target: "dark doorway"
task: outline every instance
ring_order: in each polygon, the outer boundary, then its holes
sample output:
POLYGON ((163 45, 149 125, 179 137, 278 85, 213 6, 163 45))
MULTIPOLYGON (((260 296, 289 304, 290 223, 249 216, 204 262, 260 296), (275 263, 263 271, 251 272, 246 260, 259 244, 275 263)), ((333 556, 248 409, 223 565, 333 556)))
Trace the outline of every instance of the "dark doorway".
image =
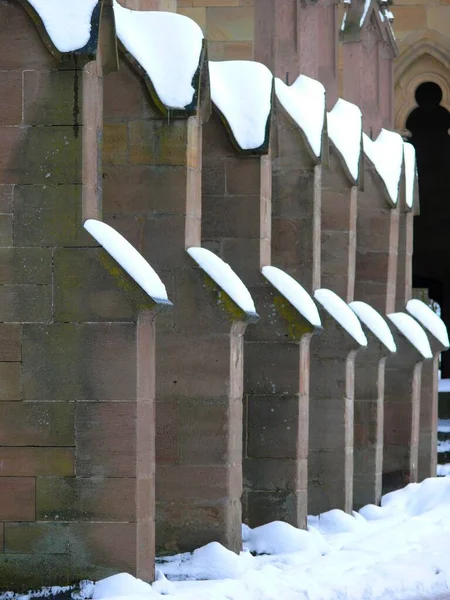
MULTIPOLYGON (((416 89, 416 99, 418 106, 408 117, 406 127, 411 133, 410 141, 416 148, 419 182, 420 216, 416 217, 414 227, 413 287, 429 288, 429 296, 440 304, 442 311, 442 318, 450 329, 450 138, 449 134, 450 124, 450 113, 441 105, 442 91, 438 85, 432 82, 425 82, 416 89)), ((450 353, 446 352, 442 358, 442 378, 450 378, 450 353)))

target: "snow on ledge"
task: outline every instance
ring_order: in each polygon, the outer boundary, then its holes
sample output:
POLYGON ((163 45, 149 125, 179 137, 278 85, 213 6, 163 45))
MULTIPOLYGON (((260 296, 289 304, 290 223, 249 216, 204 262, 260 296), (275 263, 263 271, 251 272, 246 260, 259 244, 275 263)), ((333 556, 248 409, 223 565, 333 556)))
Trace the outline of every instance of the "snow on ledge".
POLYGON ((205 248, 197 247, 191 247, 186 251, 193 259, 211 278, 242 310, 248 314, 257 314, 253 300, 248 290, 242 281, 231 268, 231 267, 215 254, 205 248))
POLYGON ((420 322, 422 326, 426 328, 442 345, 448 348, 450 345, 447 328, 442 319, 428 306, 423 302, 417 299, 413 299, 407 302, 406 308, 408 312, 420 322))
POLYGON ((350 308, 354 311, 362 323, 364 323, 371 332, 392 352, 396 352, 396 346, 391 332, 384 318, 370 305, 364 302, 358 301, 354 301, 349 304, 350 308))
POLYGON ((362 118, 361 110, 357 106, 342 99, 338 99, 335 105, 331 111, 327 113, 327 118, 328 136, 339 152, 341 154, 354 181, 358 181, 359 171, 359 164, 361 152, 362 118))
POLYGON ((322 150, 322 138, 324 126, 325 110, 325 88, 321 83, 304 75, 300 75, 294 83, 290 86, 286 85, 281 79, 275 78, 275 88, 277 96, 284 108, 305 134, 309 144, 316 157, 320 157, 322 150))
POLYGON ((385 184, 390 198, 393 203, 397 204, 398 200, 399 188, 403 162, 404 143, 400 135, 394 132, 382 129, 377 139, 373 141, 365 134, 363 134, 363 141, 364 151, 366 155, 372 163, 385 184))
POLYGON ((118 2, 114 0, 114 7, 117 35, 126 50, 132 54, 146 72, 151 81, 160 100, 167 107, 173 109, 183 109, 191 104, 194 99, 195 91, 192 82, 200 62, 203 40, 203 34, 200 27, 192 20, 180 14, 164 12, 136 11, 122 7, 118 2))
POLYGON ((92 236, 116 261, 154 301, 166 304, 169 303, 166 288, 155 271, 136 249, 119 233, 114 229, 105 223, 93 219, 89 219, 84 223, 84 227, 92 236))
POLYGON ((251 150, 260 148, 265 142, 267 125, 270 114, 273 77, 269 69, 261 63, 250 61, 226 61, 222 62, 209 62, 210 83, 212 100, 227 121, 239 147, 244 150, 251 150))
POLYGON ((91 20, 93 12, 98 3, 98 0, 78 0, 70 2, 61 0, 28 0, 29 3, 39 15, 50 38, 55 47, 62 53, 71 52, 81 49, 89 42, 91 34, 91 20))
POLYGON ((429 341, 423 328, 409 315, 405 313, 400 312, 398 313, 392 313, 387 316, 391 321, 403 335, 417 350, 425 359, 432 358, 432 354, 429 341))
POLYGON ((367 346, 367 339, 362 329, 358 318, 345 301, 332 291, 327 289, 319 289, 314 292, 314 297, 341 326, 362 346, 367 346))
POLYGON ((299 283, 289 275, 280 269, 272 266, 267 266, 262 268, 262 274, 297 310, 308 322, 315 327, 321 327, 321 320, 316 306, 311 297, 299 283))
POLYGON ((414 191, 416 176, 416 152, 414 147, 411 143, 404 142, 403 145, 404 151, 405 173, 405 186, 406 202, 408 207, 412 208, 414 201, 414 191))

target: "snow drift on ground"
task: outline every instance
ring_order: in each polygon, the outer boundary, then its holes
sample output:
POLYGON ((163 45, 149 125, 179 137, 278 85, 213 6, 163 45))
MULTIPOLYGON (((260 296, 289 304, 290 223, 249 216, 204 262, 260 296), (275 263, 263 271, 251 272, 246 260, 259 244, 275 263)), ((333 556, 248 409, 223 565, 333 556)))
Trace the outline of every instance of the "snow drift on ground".
POLYGON ((211 98, 226 120, 238 145, 244 150, 256 149, 264 144, 266 137, 266 130, 271 108, 271 101, 273 81, 272 73, 266 66, 258 62, 237 60, 237 61, 209 62, 209 68, 211 91, 211 98))
POLYGON ((118 38, 126 49, 138 62, 146 72, 155 89, 159 99, 166 107, 174 109, 182 109, 191 104, 194 98, 195 90, 192 84, 194 76, 199 66, 203 41, 203 34, 200 28, 194 21, 183 15, 173 13, 154 11, 135 11, 121 6, 118 2, 114 0, 114 11, 118 38))
POLYGON ((75 2, 65 2, 62 0, 28 0, 31 5, 39 15, 47 32, 55 47, 61 52, 70 52, 78 50, 84 47, 89 41, 91 33, 91 19, 94 9, 98 3, 98 0, 78 0, 75 2))
POLYGON ((238 556, 214 541, 190 554, 184 554, 158 560, 157 580, 151 585, 123 573, 95 583, 84 583, 82 593, 85 598, 104 599, 141 600, 167 597, 174 600, 401 600, 443 599, 450 597, 450 568, 449 551, 450 529, 450 477, 430 479, 384 496, 381 507, 370 504, 351 516, 336 509, 308 519, 308 531, 299 530, 285 523, 276 522, 252 529, 243 525, 243 550, 238 556))

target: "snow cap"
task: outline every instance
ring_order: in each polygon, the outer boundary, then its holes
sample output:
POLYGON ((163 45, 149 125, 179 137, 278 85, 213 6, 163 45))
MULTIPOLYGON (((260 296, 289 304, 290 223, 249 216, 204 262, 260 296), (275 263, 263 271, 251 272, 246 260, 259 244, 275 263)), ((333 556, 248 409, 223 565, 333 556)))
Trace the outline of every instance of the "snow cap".
POLYGON ((397 204, 398 200, 400 181, 402 172, 403 162, 404 143, 400 135, 394 132, 382 129, 377 139, 373 141, 365 134, 363 134, 363 141, 364 151, 366 155, 372 163, 385 185, 390 198, 393 204, 397 204))
POLYGON ((170 304, 164 284, 151 266, 133 246, 119 233, 114 229, 105 223, 93 219, 89 219, 84 223, 84 227, 96 240, 155 302, 163 304, 170 304))
POLYGON ((145 70, 162 104, 170 109, 184 109, 190 106, 195 100, 196 91, 193 86, 193 79, 199 68, 203 44, 203 34, 201 29, 194 21, 183 15, 174 13, 154 11, 136 11, 123 7, 114 0, 114 12, 118 37, 125 48, 145 70))
POLYGON ((448 348, 450 346, 447 328, 442 319, 428 306, 420 300, 416 299, 412 299, 407 303, 406 308, 408 312, 420 322, 422 326, 426 329, 444 346, 448 348))
POLYGON ((399 312, 387 315, 397 328, 403 335, 417 350, 425 359, 432 358, 432 353, 429 341, 423 328, 409 315, 405 313, 399 312))
POLYGON ((277 97, 284 108, 304 133, 311 149, 317 158, 321 157, 325 114, 325 88, 321 83, 311 78, 301 74, 291 86, 286 85, 281 79, 275 78, 275 89, 277 97))
POLYGON ((396 352, 396 346, 391 332, 384 318, 370 305, 364 302, 358 301, 354 301, 349 304, 350 308, 353 310, 360 320, 391 352, 396 352))
POLYGON ((262 274, 294 307, 308 322, 315 327, 321 327, 321 320, 317 308, 308 292, 294 279, 282 270, 272 266, 267 266, 262 268, 262 274))
POLYGON ((361 110, 356 105, 339 98, 335 105, 331 111, 327 113, 327 118, 328 136, 342 157, 353 180, 357 182, 359 175, 359 165, 361 153, 362 117, 361 110))
POLYGON ((348 304, 332 291, 327 289, 319 289, 314 292, 314 297, 341 326, 362 346, 367 346, 367 339, 363 331, 359 320, 355 313, 351 310, 348 304))
POLYGON ((252 315, 256 315, 256 309, 252 298, 247 288, 242 281, 236 274, 229 265, 216 255, 207 249, 199 247, 191 247, 186 251, 201 268, 245 313, 252 315))
POLYGON ((271 104, 273 77, 269 69, 261 63, 252 61, 225 61, 221 62, 209 62, 209 68, 211 91, 211 99, 226 120, 237 144, 243 150, 255 150, 264 146, 266 142, 268 122, 271 110, 271 104))

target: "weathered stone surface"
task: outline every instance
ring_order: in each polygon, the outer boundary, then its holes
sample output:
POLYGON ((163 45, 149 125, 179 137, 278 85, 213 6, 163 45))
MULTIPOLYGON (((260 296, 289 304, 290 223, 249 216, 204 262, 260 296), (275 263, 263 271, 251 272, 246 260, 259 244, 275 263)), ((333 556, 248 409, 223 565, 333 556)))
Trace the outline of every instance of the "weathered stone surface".
POLYGON ((21 384, 21 366, 19 362, 0 362, 0 401, 3 402, 19 401, 22 397, 21 384))
POLYGON ((51 71, 27 70, 23 72, 23 122, 28 125, 48 125, 52 126, 59 125, 74 126, 74 116, 83 107, 76 104, 83 102, 79 96, 82 90, 82 71, 77 70, 51 71))
POLYGON ((51 284, 52 280, 52 254, 50 249, 40 248, 0 248, 0 284, 51 284))
POLYGON ((17 477, 38 476, 69 476, 74 475, 75 468, 74 453, 73 449, 65 448, 19 448, 15 447, 7 448, 0 448, 0 462, 2 465, 0 476, 4 477, 13 476, 17 477))
POLYGON ((63 446, 73 447, 75 443, 74 432, 74 404, 58 402, 42 402, 36 403, 26 402, 1 402, 0 407, 0 445, 5 446, 50 446, 54 447, 63 446))
POLYGON ((21 325, 17 324, 0 323, 0 361, 5 362, 21 361, 21 325))
POLYGON ((48 285, 24 284, 0 285, 0 321, 7 322, 47 322, 51 320, 52 314, 52 298, 51 287, 48 285))
POLYGON ((26 401, 54 401, 133 401, 136 397, 136 327, 132 324, 71 324, 33 325, 29 324, 23 327, 23 396, 26 401), (48 369, 48 364, 52 364, 52 369, 48 369))
POLYGON ((35 508, 35 479, 32 477, 0 477, 0 493, 2 500, 0 507, 0 521, 34 521, 36 517, 35 508))

